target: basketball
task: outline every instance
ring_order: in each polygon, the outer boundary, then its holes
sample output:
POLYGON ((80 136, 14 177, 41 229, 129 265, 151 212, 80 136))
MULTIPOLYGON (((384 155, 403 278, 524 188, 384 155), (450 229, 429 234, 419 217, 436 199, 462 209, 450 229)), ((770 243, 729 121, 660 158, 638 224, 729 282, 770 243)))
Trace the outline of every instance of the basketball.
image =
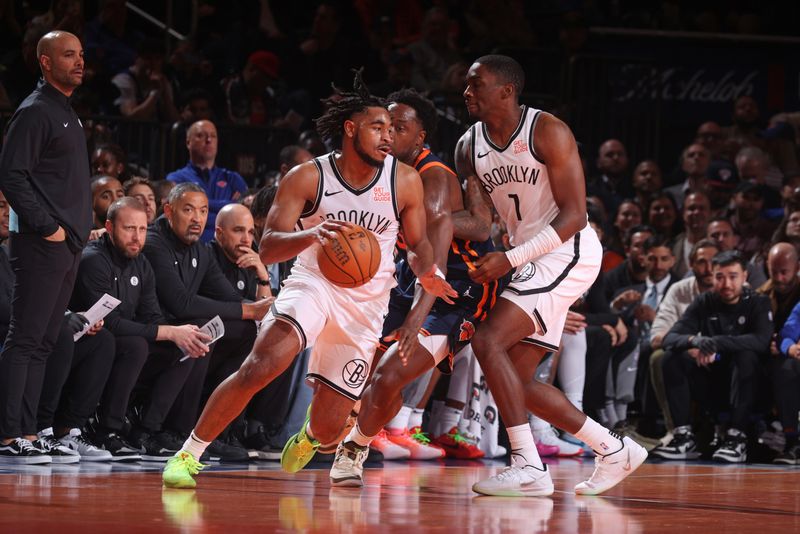
POLYGON ((381 253, 378 242, 373 233, 358 225, 354 225, 345 229, 336 231, 337 237, 320 248, 317 254, 319 268, 323 275, 332 283, 340 287, 353 288, 361 286, 370 281, 377 271, 381 260, 381 253))

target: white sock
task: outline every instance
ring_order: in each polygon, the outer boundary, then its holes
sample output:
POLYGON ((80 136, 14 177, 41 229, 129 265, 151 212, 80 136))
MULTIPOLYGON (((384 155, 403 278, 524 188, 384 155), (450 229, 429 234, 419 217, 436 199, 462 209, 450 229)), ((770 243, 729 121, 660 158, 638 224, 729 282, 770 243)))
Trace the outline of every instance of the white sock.
POLYGON ((367 436, 362 433, 358 424, 358 421, 350 431, 344 441, 353 441, 358 445, 362 447, 367 447, 371 442, 374 438, 374 436, 367 436))
POLYGON ((535 445, 529 424, 520 425, 506 428, 509 438, 511 449, 511 464, 519 467, 532 466, 538 469, 543 469, 543 465, 535 445))
POLYGON ((210 443, 199 439, 193 430, 183 445, 182 450, 188 452, 198 461, 203 454, 210 443))
POLYGON ((445 406, 442 411, 441 416, 441 430, 442 434, 450 432, 453 427, 457 427, 462 415, 463 410, 447 406, 445 406))
POLYGON ((408 428, 411 429, 418 427, 422 427, 424 409, 414 408, 409 418, 408 423, 408 428))
POLYGON ((589 445, 598 454, 604 456, 618 451, 622 446, 622 442, 606 428, 587 416, 586 420, 581 429, 574 436, 589 445))
POLYGON ((412 412, 412 407, 410 406, 403 405, 400 409, 397 414, 386 426, 388 429, 399 430, 401 431, 407 429, 409 422, 409 418, 412 412))

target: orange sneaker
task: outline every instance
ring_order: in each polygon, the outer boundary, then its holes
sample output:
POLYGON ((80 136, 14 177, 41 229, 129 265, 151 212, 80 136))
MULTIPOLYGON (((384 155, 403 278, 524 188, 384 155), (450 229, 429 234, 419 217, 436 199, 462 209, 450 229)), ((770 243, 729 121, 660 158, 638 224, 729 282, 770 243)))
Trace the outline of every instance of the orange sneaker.
POLYGON ((410 455, 410 451, 404 447, 400 446, 389 440, 386 430, 382 429, 373 439, 369 446, 383 454, 384 460, 396 460, 409 459, 410 455))
POLYGON ((474 440, 459 432, 458 428, 454 426, 449 432, 438 437, 433 440, 434 443, 443 449, 448 457, 463 459, 478 459, 484 457, 484 452, 475 444, 474 440))
POLYGON ((445 451, 441 447, 431 444, 430 439, 421 430, 419 426, 412 429, 396 429, 386 428, 386 437, 392 442, 406 449, 410 452, 410 460, 431 460, 445 457, 445 451))

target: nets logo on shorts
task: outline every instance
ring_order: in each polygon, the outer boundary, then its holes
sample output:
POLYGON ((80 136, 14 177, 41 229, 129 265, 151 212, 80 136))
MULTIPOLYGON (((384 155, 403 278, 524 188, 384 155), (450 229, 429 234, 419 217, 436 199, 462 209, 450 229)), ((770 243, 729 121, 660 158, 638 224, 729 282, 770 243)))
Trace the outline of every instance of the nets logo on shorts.
POLYGON ((368 375, 369 365, 364 359, 353 359, 348 362, 345 365, 342 372, 342 378, 345 384, 350 387, 355 389, 363 385, 368 375))
POLYGON ((532 263, 526 263, 513 277, 511 282, 519 283, 528 281, 533 278, 536 271, 535 265, 532 263))

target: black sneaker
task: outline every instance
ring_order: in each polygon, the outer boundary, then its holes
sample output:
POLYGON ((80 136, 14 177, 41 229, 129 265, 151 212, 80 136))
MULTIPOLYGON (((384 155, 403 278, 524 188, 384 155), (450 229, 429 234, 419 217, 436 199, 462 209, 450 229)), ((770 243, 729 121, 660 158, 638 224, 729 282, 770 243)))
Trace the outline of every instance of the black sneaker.
POLYGON ((11 464, 38 465, 48 464, 52 463, 52 458, 41 450, 33 445, 29 440, 22 438, 16 438, 7 445, 0 445, 0 463, 11 464))
POLYGON ((788 447, 773 460, 773 463, 787 465, 800 465, 800 443, 793 445, 788 447))
POLYGON ((694 436, 688 427, 679 427, 675 429, 674 437, 668 444, 655 447, 650 453, 652 456, 670 460, 690 460, 699 458, 700 454, 694 436))
POLYGON ((142 442, 143 451, 140 458, 144 461, 159 462, 166 462, 180 450, 183 444, 176 436, 166 431, 162 431, 145 438, 142 442))
POLYGON ((121 436, 114 432, 98 433, 92 436, 91 440, 94 445, 100 449, 110 452, 112 456, 112 461, 135 461, 142 460, 141 450, 128 442, 121 436))
POLYGON ((741 431, 734 429, 729 429, 721 446, 713 453, 712 458, 717 461, 732 463, 744 463, 747 459, 747 436, 741 431))
POLYGON ((259 427, 259 430, 255 433, 245 437, 241 445, 246 448, 251 455, 255 452, 258 460, 276 461, 281 459, 282 449, 274 447, 263 431, 263 427, 259 427))
POLYGON ((32 442, 32 445, 44 453, 51 457, 51 463, 56 464, 69 464, 78 463, 81 458, 80 454, 76 451, 65 446, 52 434, 52 428, 48 428, 38 434, 38 439, 32 442))
POLYGON ((225 462, 250 462, 250 456, 247 450, 242 447, 228 444, 218 439, 211 442, 200 460, 202 462, 216 461, 225 462))

